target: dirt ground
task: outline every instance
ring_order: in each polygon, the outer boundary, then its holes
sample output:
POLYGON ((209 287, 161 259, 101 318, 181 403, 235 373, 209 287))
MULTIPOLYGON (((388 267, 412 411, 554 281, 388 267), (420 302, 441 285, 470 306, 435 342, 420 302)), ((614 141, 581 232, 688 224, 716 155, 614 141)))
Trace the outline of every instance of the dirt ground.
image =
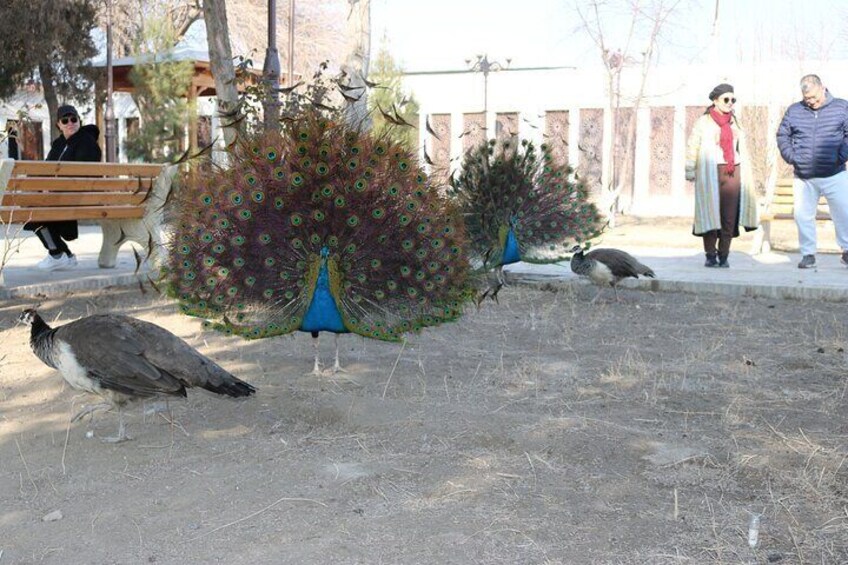
MULTIPOLYGON (((28 330, 14 321, 31 299, 0 302, 0 565, 47 563, 78 564, 483 563, 650 564, 679 563, 848 563, 848 360, 845 310, 832 304, 622 291, 620 304, 606 296, 589 308, 595 289, 579 284, 544 288, 515 285, 501 292, 501 305, 489 304, 454 323, 413 336, 404 346, 342 335, 341 359, 348 373, 312 377, 312 343, 308 333, 252 343, 201 330, 199 321, 179 315, 169 302, 129 288, 43 300, 39 307, 46 320, 60 324, 94 312, 122 312, 163 325, 259 389, 255 397, 237 401, 191 390, 187 401, 172 402, 172 416, 144 417, 140 404, 127 413, 131 442, 114 445, 97 440, 117 430, 114 413, 70 425, 69 418, 86 402, 28 350, 28 330), (760 517, 756 546, 748 546, 751 516, 760 517)), ((321 340, 322 358, 332 361, 333 338, 321 340)))

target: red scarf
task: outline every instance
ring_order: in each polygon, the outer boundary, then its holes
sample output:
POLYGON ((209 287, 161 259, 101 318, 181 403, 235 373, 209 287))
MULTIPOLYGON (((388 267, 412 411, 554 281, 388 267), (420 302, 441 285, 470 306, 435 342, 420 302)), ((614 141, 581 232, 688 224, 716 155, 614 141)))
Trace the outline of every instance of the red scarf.
POLYGON ((730 113, 724 114, 717 111, 714 107, 710 109, 710 114, 713 119, 720 127, 720 135, 719 144, 722 150, 726 165, 726 170, 728 174, 733 174, 735 167, 735 154, 733 140, 733 134, 731 126, 732 114, 730 113))

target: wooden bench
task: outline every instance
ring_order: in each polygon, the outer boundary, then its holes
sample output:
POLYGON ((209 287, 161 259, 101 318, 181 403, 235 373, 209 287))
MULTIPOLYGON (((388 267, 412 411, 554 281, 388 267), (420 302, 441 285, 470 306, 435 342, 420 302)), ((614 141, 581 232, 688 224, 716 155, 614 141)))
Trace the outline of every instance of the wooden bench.
MULTIPOLYGON (((778 179, 771 199, 766 202, 764 209, 760 216, 762 230, 754 240, 753 253, 769 252, 771 248, 771 222, 788 220, 794 222, 794 206, 793 177, 778 179)), ((826 199, 822 196, 818 203, 816 221, 830 221, 831 217, 826 199)))
POLYGON ((95 220, 102 226, 103 238, 98 263, 101 268, 111 268, 115 266, 119 249, 126 242, 133 241, 142 247, 142 257, 148 257, 151 264, 158 264, 162 238, 162 211, 177 167, 168 165, 85 162, 19 161, 7 159, 0 161, 0 226, 30 222, 70 220, 95 220))

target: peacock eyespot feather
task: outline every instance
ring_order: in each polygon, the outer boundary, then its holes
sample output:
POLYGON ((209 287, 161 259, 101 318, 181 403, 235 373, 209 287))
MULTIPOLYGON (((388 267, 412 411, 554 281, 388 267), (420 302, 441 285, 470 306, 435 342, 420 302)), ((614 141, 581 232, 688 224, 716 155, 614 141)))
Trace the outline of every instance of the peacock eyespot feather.
POLYGON ((399 186, 396 184, 392 184, 394 185, 390 185, 387 191, 389 195, 394 196, 398 195, 400 191, 399 186))
POLYGON ((233 265, 238 268, 242 267, 246 264, 245 259, 241 258, 242 257, 238 257, 233 260, 233 265))
POLYGON ((422 260, 426 258, 428 254, 428 250, 427 249, 422 247, 417 250, 416 251, 416 257, 420 260, 422 260))
POLYGON ((381 143, 377 143, 374 147, 374 152, 378 155, 384 155, 386 152, 386 147, 385 145, 381 143))
POLYGON ((261 149, 259 146, 253 145, 255 146, 251 146, 251 152, 252 154, 257 156, 261 154, 261 149))
POLYGON ((348 170, 353 171, 355 171, 359 166, 359 160, 355 158, 354 158, 347 160, 347 166, 348 170))
POLYGON ((417 297, 419 293, 419 291, 414 287, 407 287, 406 290, 407 294, 411 297, 417 297))
POLYGON ((233 192, 229 194, 229 199, 232 204, 237 206, 242 204, 243 202, 243 197, 241 193, 237 192, 233 192))
POLYGON ((416 183, 420 185, 425 183, 427 179, 426 175, 419 173, 416 177, 416 183))
POLYGON ((185 280, 192 281, 196 279, 197 278, 197 274, 195 272, 191 271, 187 271, 184 275, 183 277, 185 280))
POLYGON ((275 167, 277 168, 274 168, 272 173, 275 179, 278 180, 282 180, 285 176, 285 172, 284 168, 280 167, 275 167))
POLYGON ((253 186, 256 184, 257 180, 256 176, 252 173, 249 173, 244 176, 244 178, 248 185, 253 186))
POLYGON ((273 267, 276 263, 276 260, 272 257, 267 257, 264 261, 265 266, 271 268, 269 267, 273 267))
POLYGON ((381 234, 381 235, 377 237, 377 242, 380 244, 385 244, 389 239, 389 238, 387 234, 381 234))
POLYGON ((296 261, 295 265, 297 270, 301 272, 305 270, 307 265, 306 261, 301 259, 301 260, 296 261))
POLYGON ((350 150, 351 154, 355 155, 359 155, 362 151, 362 147, 359 145, 355 145, 351 146, 349 150, 350 150))
POLYGON ((265 155, 268 160, 269 161, 273 162, 277 157, 277 151, 273 148, 267 148, 265 152, 265 155))
POLYGON ((249 220, 252 216, 252 212, 248 209, 243 209, 239 211, 238 215, 239 219, 244 220, 249 220))
POLYGON ((318 234, 314 233, 310 236, 310 242, 313 246, 317 246, 321 244, 322 238, 318 234))
POLYGON ((218 305, 219 305, 223 304, 225 300, 225 296, 223 295, 217 295, 213 298, 213 302, 218 305))
POLYGON ((323 162, 319 162, 316 166, 316 171, 319 176, 324 176, 328 174, 330 169, 328 165, 327 164, 323 162))
POLYGON ((393 280, 388 280, 386 283, 387 287, 390 291, 394 291, 398 289, 398 284, 393 280))
POLYGON ((206 278, 206 285, 211 288, 215 287, 216 286, 218 281, 215 277, 211 276, 206 278))
POLYGON ((416 230, 419 234, 423 234, 427 232, 428 230, 428 225, 425 223, 421 223, 416 226, 416 230))
POLYGON ((186 269, 189 268, 191 268, 192 264, 192 262, 188 260, 184 260, 182 263, 182 267, 186 269))
POLYGON ((291 184, 293 187, 297 187, 301 186, 304 182, 304 176, 299 173, 294 173, 291 180, 291 184))
POLYGON ((327 243, 329 247, 335 247, 338 245, 339 241, 337 236, 333 235, 327 238, 327 243))
POLYGON ((312 161, 310 157, 304 157, 300 162, 300 164, 301 168, 305 169, 309 169, 312 165, 312 161))
POLYGON ((307 141, 310 137, 309 132, 306 130, 300 130, 298 133, 298 139, 302 141, 307 141))
POLYGON ((369 166, 364 169, 362 174, 365 179, 369 179, 373 178, 374 174, 373 168, 369 166))
POLYGON ((419 281, 423 281, 426 277, 426 273, 424 271, 418 270, 415 275, 415 279, 419 281))
POLYGON ((249 276, 245 278, 245 284, 248 286, 254 286, 256 282, 256 278, 253 276, 249 276))
POLYGON ((345 252, 350 255, 355 253, 357 251, 357 247, 355 244, 351 243, 345 247, 345 252))
POLYGON ((409 164, 407 160, 405 159, 401 159, 398 163, 398 169, 403 172, 404 172, 409 169, 409 164))
POLYGON ((246 239, 244 236, 238 235, 240 236, 235 236, 231 241, 233 245, 237 246, 241 246, 245 243, 246 239))
POLYGON ((359 220, 358 216, 354 215, 353 215, 348 218, 346 222, 348 226, 353 227, 355 227, 359 225, 359 220))
MULTIPOLYGON (((263 297, 266 299, 270 299, 273 297, 274 293, 273 289, 267 289, 263 291, 263 297)), ((268 327, 269 330, 274 331, 278 329, 278 326, 275 324, 270 324, 268 327)))
POLYGON ((340 195, 335 198, 334 203, 336 207, 340 208, 344 208, 346 205, 346 199, 342 196, 340 195))
POLYGON ((225 218, 221 218, 218 222, 218 226, 222 229, 226 229, 230 227, 230 225, 231 225, 229 220, 225 218))
POLYGON ((319 152, 318 153, 321 158, 327 158, 330 154, 330 146, 326 144, 322 144, 319 148, 319 152))
POLYGON ((414 246, 414 242, 410 239, 406 239, 401 242, 401 247, 406 251, 410 251, 412 250, 414 246))
POLYGON ((361 284, 365 284, 363 283, 367 282, 367 277, 362 273, 358 273, 355 278, 361 284))
POLYGON ((253 191, 251 195, 252 198, 254 202, 259 203, 263 202, 265 197, 265 196, 264 192, 260 191, 253 191))
POLYGON ((290 221, 291 225, 295 227, 299 227, 303 223, 303 219, 301 215, 300 215, 296 213, 290 216, 290 221))
POLYGON ((366 180, 362 178, 359 178, 354 184, 354 189, 358 192, 363 192, 368 186, 368 184, 366 180))
POLYGON ((203 194, 200 199, 202 204, 206 206, 208 206, 212 204, 213 200, 212 196, 208 194, 203 194))
POLYGON ((214 239, 211 233, 207 232, 201 236, 201 240, 205 243, 210 243, 215 240, 214 239))
POLYGON ((408 211, 413 212, 418 209, 418 203, 414 201, 408 201, 405 206, 408 211))
POLYGON ((212 248, 212 252, 217 254, 221 254, 225 251, 225 247, 224 245, 219 243, 219 244, 214 245, 212 248))
POLYGON ((403 277, 407 277, 411 274, 412 270, 409 266, 404 265, 400 267, 400 272, 403 277))
POLYGON ((376 219, 382 219, 385 215, 385 210, 382 208, 377 208, 372 211, 372 217, 376 219))
POLYGON ((312 215, 312 217, 315 221, 320 222, 324 221, 326 216, 325 215, 323 211, 319 210, 313 210, 312 215))
POLYGON ((266 233, 262 233, 258 238, 259 242, 264 245, 266 245, 270 243, 272 239, 270 235, 266 233))
POLYGON ((444 240, 440 238, 435 238, 431 240, 431 245, 434 249, 438 250, 444 247, 444 240))
POLYGON ((293 291, 289 290, 284 293, 284 297, 288 300, 290 300, 294 298, 295 294, 293 291))
POLYGON ((405 214, 401 214, 399 218, 399 222, 401 226, 407 226, 411 221, 412 217, 405 214))
POLYGON ((204 266, 209 267, 213 267, 216 261, 213 257, 206 256, 203 261, 204 266))
POLYGON ((380 290, 376 290, 373 294, 376 299, 381 300, 385 299, 386 295, 384 292, 380 290))
POLYGON ((291 240, 291 246, 295 249, 302 250, 304 247, 303 241, 299 238, 295 238, 291 240))
POLYGON ((439 262, 434 261, 430 261, 427 266, 429 271, 433 272, 437 271, 440 266, 439 262))

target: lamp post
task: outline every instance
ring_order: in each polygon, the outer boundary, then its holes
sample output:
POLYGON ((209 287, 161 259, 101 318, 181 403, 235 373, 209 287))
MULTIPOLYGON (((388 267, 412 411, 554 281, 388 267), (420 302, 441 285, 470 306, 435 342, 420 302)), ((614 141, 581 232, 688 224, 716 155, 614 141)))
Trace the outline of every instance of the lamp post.
POLYGON ((105 128, 106 162, 116 162, 115 125, 115 117, 113 103, 113 75, 112 52, 113 47, 112 36, 112 0, 106 0, 107 6, 107 27, 106 50, 107 92, 105 112, 104 118, 106 123, 105 128))
POLYGON ((497 61, 489 61, 487 54, 476 55, 476 61, 472 64, 471 59, 466 59, 466 63, 469 67, 471 72, 482 72, 484 77, 484 115, 488 116, 488 73, 509 68, 511 61, 510 57, 506 59, 506 66, 497 61))
POLYGON ((289 20, 288 49, 289 49, 287 65, 287 81, 286 86, 291 87, 294 83, 294 46, 295 12, 295 0, 289 0, 289 20))
POLYGON ((264 102, 264 123, 266 130, 274 128, 278 122, 279 103, 278 98, 280 67, 279 55, 276 46, 276 0, 268 0, 268 45, 263 69, 263 73, 266 90, 266 94, 264 102))

